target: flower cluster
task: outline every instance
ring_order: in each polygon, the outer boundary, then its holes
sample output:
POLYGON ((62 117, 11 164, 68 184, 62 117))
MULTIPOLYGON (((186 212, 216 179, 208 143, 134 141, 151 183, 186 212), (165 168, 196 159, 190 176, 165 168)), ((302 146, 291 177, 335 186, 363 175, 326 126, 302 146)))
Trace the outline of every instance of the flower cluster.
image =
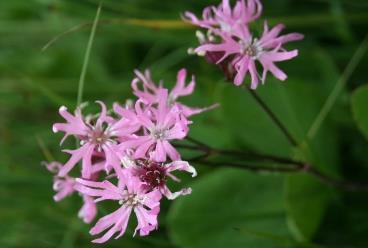
POLYGON ((61 143, 69 136, 74 136, 78 141, 80 146, 73 150, 63 150, 71 156, 66 163, 53 162, 46 165, 47 169, 55 174, 54 178, 55 202, 60 200, 76 191, 82 196, 84 204, 78 215, 87 223, 92 222, 97 214, 96 203, 107 200, 117 201, 119 207, 116 211, 101 218, 90 231, 91 235, 105 234, 93 241, 97 243, 105 242, 118 232, 117 238, 125 233, 129 218, 133 211, 136 215, 138 223, 134 234, 147 235, 158 226, 157 216, 160 210, 160 201, 162 197, 172 200, 179 196, 192 193, 190 188, 185 188, 177 192, 171 192, 166 183, 170 179, 176 182, 180 182, 179 178, 173 175, 173 171, 182 171, 190 173, 194 178, 197 174, 196 170, 187 162, 182 160, 180 154, 173 145, 172 141, 184 139, 188 134, 191 116, 213 108, 217 105, 206 108, 191 108, 177 101, 179 97, 192 94, 195 86, 195 80, 192 76, 190 83, 186 85, 187 74, 185 68, 178 72, 176 86, 170 91, 164 87, 162 82, 156 84, 151 78, 149 71, 142 73, 136 70, 136 77, 132 82, 133 92, 138 98, 134 103, 122 105, 114 103, 112 111, 108 111, 103 102, 97 101, 101 108, 100 113, 94 116, 83 116, 82 107, 78 107, 73 115, 64 106, 59 109, 60 115, 65 119, 66 123, 57 123, 53 125, 53 132, 63 132, 65 135, 61 143), (81 167, 79 178, 71 177, 70 173, 79 163, 81 167))
POLYGON ((184 15, 185 20, 203 29, 207 30, 206 35, 200 31, 196 33, 201 45, 194 49, 190 49, 189 52, 205 57, 209 63, 217 64, 222 70, 227 78, 233 81, 235 85, 239 86, 243 83, 246 76, 249 72, 251 79, 251 88, 256 89, 260 82, 264 84, 268 72, 270 72, 278 79, 283 81, 288 77, 285 73, 275 65, 275 62, 290 60, 298 55, 298 50, 287 51, 283 46, 289 42, 303 39, 303 34, 295 33, 279 35, 284 28, 284 24, 279 24, 270 29, 266 21, 264 22, 262 36, 255 36, 250 29, 250 24, 259 18, 262 12, 262 5, 259 0, 238 0, 232 9, 229 0, 222 0, 222 2, 218 7, 214 6, 210 6, 204 9, 202 19, 198 18, 191 12, 186 12, 184 15), (263 69, 261 73, 258 72, 258 63, 263 69))

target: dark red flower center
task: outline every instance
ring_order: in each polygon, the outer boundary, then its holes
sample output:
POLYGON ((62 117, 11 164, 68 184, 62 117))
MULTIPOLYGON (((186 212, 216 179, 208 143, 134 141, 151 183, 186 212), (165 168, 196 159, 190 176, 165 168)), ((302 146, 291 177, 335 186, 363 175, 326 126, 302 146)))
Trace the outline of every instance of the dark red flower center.
POLYGON ((136 161, 137 166, 136 171, 137 176, 141 179, 140 180, 147 184, 147 186, 151 189, 162 186, 166 183, 166 170, 164 167, 163 163, 161 163, 140 159, 136 161))

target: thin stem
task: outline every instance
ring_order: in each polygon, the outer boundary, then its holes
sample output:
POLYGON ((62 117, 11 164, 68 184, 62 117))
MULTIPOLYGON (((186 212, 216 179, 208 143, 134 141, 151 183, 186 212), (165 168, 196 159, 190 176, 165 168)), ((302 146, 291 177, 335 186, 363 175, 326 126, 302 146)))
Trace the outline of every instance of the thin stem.
POLYGON ((41 50, 43 52, 45 51, 52 45, 60 39, 69 34, 74 32, 78 31, 83 28, 91 25, 91 23, 87 22, 88 23, 84 23, 74 26, 71 28, 55 36, 44 45, 41 50))
POLYGON ((186 137, 187 140, 196 145, 199 147, 201 147, 201 149, 207 150, 211 150, 213 149, 204 143, 188 136, 189 137, 186 137))
POLYGON ((310 141, 314 138, 328 114, 331 110, 337 99, 347 82, 350 77, 364 56, 368 48, 368 33, 358 48, 349 62, 338 82, 336 84, 330 94, 310 128, 307 135, 310 141))
POLYGON ((322 182, 332 187, 334 187, 347 191, 368 191, 368 186, 367 184, 351 182, 338 180, 331 178, 312 167, 308 166, 304 168, 305 172, 312 176, 313 176, 318 179, 322 182))
POLYGON ((368 184, 365 184, 339 180, 328 176, 309 164, 301 161, 294 160, 287 158, 270 155, 255 153, 247 151, 226 150, 213 148, 210 146, 193 138, 186 139, 194 145, 176 144, 175 147, 196 151, 201 151, 205 153, 188 160, 188 161, 216 167, 231 167, 243 169, 255 172, 284 173, 304 173, 314 177, 322 183, 332 187, 347 191, 368 191, 368 184), (208 158, 214 154, 228 156, 233 156, 244 159, 249 157, 263 161, 271 161, 279 164, 288 165, 286 166, 257 166, 241 162, 237 163, 231 161, 221 162, 217 162, 209 161, 208 158))
MULTIPOLYGON (((128 25, 133 26, 156 29, 176 29, 189 28, 193 28, 191 25, 180 20, 151 20, 135 19, 131 18, 123 19, 114 18, 112 19, 103 19, 99 21, 99 24, 103 24, 107 25, 112 24, 128 25)), ((90 26, 94 24, 94 22, 85 22, 74 26, 55 36, 51 39, 43 46, 41 50, 42 52, 46 50, 55 43, 59 40, 63 38, 68 35, 81 30, 90 26)))
POLYGON ((101 10, 101 3, 100 3, 95 16, 92 28, 88 42, 84 59, 81 73, 79 81, 78 90, 77 103, 77 107, 81 104, 83 96, 83 92, 86 74, 90 56, 91 51, 94 39, 97 26, 101 10))
MULTIPOLYGON (((277 167, 261 166, 257 166, 243 163, 225 162, 216 162, 204 160, 197 160, 198 163, 205 165, 219 167, 231 167, 243 169, 258 173, 288 173, 297 172, 297 169, 292 167, 277 167)), ((192 161, 191 161, 189 162, 194 162, 192 161)))
POLYGON ((287 129, 278 118, 267 105, 255 91, 248 88, 247 88, 250 94, 264 111, 270 118, 274 123, 280 130, 284 135, 292 146, 297 146, 298 144, 291 134, 289 132, 287 129))
MULTIPOLYGON (((297 164, 298 165, 304 165, 304 163, 300 161, 293 160, 288 158, 281 157, 272 155, 259 153, 251 151, 239 151, 233 150, 221 149, 210 147, 204 144, 205 145, 195 145, 179 144, 175 144, 176 148, 181 148, 191 150, 201 151, 209 154, 210 155, 214 155, 216 154, 228 156, 233 156, 245 159, 249 159, 275 162, 276 163, 293 165, 297 164)), ((193 140, 195 140, 192 138, 187 138, 188 141, 193 140)))

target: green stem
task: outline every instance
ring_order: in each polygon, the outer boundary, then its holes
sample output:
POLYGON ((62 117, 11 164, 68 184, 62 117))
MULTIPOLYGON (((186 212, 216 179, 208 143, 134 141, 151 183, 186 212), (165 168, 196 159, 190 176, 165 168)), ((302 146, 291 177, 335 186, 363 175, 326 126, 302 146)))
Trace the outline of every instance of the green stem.
POLYGON ((84 86, 87 69, 90 57, 90 55, 94 39, 97 26, 101 10, 101 7, 102 3, 101 2, 97 10, 96 15, 94 19, 92 28, 87 46, 80 77, 79 81, 78 90, 77 103, 77 107, 82 103, 84 86))
POLYGON ((326 118, 329 112, 330 112, 338 97, 341 93, 348 80, 362 59, 368 48, 368 33, 352 57, 342 75, 331 92, 325 103, 314 121, 311 126, 308 132, 307 136, 309 140, 312 140, 315 136, 320 128, 323 122, 326 118))
POLYGON ((346 181, 342 181, 325 174, 309 164, 302 161, 293 160, 286 158, 279 157, 271 155, 253 153, 235 150, 225 150, 214 148, 193 138, 188 139, 188 141, 192 143, 192 145, 175 144, 175 147, 195 151, 201 151, 205 154, 186 160, 190 162, 194 162, 205 165, 216 167, 234 167, 254 172, 267 173, 302 173, 307 174, 317 179, 322 183, 331 187, 347 191, 353 191, 351 192, 361 191, 368 192, 368 184, 346 181), (243 160, 250 159, 261 161, 268 161, 284 166, 266 166, 249 164, 243 160), (226 161, 222 161, 217 158, 215 162, 210 160, 211 155, 221 155, 225 157, 230 157, 226 161), (233 162, 235 157, 237 162, 233 162))
POLYGON ((296 147, 298 144, 297 142, 291 134, 279 119, 267 105, 262 99, 255 91, 248 88, 247 88, 249 92, 254 99, 262 109, 269 117, 272 121, 279 129, 284 135, 285 137, 289 142, 292 146, 296 147))

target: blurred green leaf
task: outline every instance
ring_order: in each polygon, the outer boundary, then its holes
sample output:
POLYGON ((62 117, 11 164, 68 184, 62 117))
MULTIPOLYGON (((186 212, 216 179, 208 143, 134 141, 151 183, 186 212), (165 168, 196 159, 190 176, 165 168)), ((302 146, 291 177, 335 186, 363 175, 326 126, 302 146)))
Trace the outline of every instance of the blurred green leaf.
MULTIPOLYGON (((46 148, 59 160, 65 163, 67 156, 60 152, 59 142, 62 135, 52 135, 51 124, 62 120, 56 108, 63 103, 72 108, 76 99, 78 76, 91 24, 59 39, 44 53, 40 49, 53 37, 76 25, 82 25, 92 19, 100 0, 30 0, 25 1, 0 1, 0 32, 2 36, 0 43, 0 178, 0 247, 56 247, 62 245, 66 247, 91 247, 88 225, 84 225, 76 216, 81 204, 80 198, 76 196, 57 204, 52 201, 52 177, 39 163, 45 159, 33 136, 37 134, 44 142, 46 148)), ((85 98, 91 103, 96 100, 103 100, 110 106, 113 101, 123 102, 132 95, 130 85, 135 68, 150 68, 155 80, 171 78, 174 82, 177 69, 185 67, 197 77, 197 87, 194 95, 179 100, 191 106, 207 106, 215 102, 224 103, 220 108, 194 117, 190 135, 204 142, 220 148, 246 148, 288 156, 296 156, 296 152, 290 150, 285 140, 246 94, 232 85, 216 84, 223 75, 213 66, 209 66, 202 58, 186 55, 187 48, 197 46, 193 28, 183 29, 180 14, 187 10, 200 14, 204 7, 215 2, 208 0, 168 1, 161 5, 153 0, 127 1, 104 0, 104 6, 86 79, 85 98)), ((368 20, 366 0, 341 0, 341 4, 331 13, 331 0, 263 1, 264 13, 256 26, 261 28, 264 19, 272 26, 281 22, 286 25, 285 33, 300 32, 306 36, 303 41, 288 45, 286 49, 300 49, 298 58, 279 65, 290 76, 286 84, 271 80, 257 90, 300 142, 304 140, 305 128, 316 115, 314 109, 322 106, 321 99, 328 95, 339 76, 335 74, 346 66, 357 46, 354 42, 344 42, 344 34, 359 41, 366 33, 368 20), (299 87, 299 83, 315 86, 299 87)), ((296 176, 286 179, 286 191, 278 188, 278 194, 286 193, 284 214, 280 221, 283 226, 287 215, 290 229, 296 237, 310 236, 329 247, 367 247, 366 195, 360 194, 346 194, 339 203, 342 207, 331 206, 327 211, 327 220, 323 215, 328 198, 333 197, 324 186, 307 176, 296 176), (322 218, 324 223, 313 236, 322 218)), ((344 162, 343 175, 353 181, 364 181, 368 174, 361 165, 367 163, 365 155, 368 145, 351 124, 348 101, 344 94, 336 105, 314 141, 304 147, 297 157, 311 162, 330 175, 335 175, 338 162, 344 162), (338 133, 331 123, 339 118, 338 133)), ((108 247, 175 247, 167 236, 174 231, 164 221, 171 201, 162 201, 159 229, 147 237, 132 237, 130 232, 119 240, 109 240, 108 247)), ((288 235, 278 234, 271 230, 239 220, 244 225, 224 233, 234 232, 238 235, 266 241, 269 248, 277 246, 305 247, 304 243, 296 242, 288 235)), ((368 62, 366 55, 346 85, 347 92, 367 82, 365 66, 368 62)), ((199 182, 214 170, 209 166, 197 166, 199 182)), ((174 191, 194 179, 184 177, 182 183, 172 186, 174 191)), ((199 154, 183 151, 184 159, 199 154)), ((247 197, 258 198, 258 190, 253 190, 247 197)), ((248 177, 258 180, 260 175, 250 175, 243 178, 245 184, 248 177)), ((200 224, 201 218, 197 219, 187 230, 200 224)), ((215 217, 225 221, 221 211, 215 217)), ((70 148, 71 140, 62 148, 70 148)), ((191 194, 199 202, 204 200, 191 194)), ((223 193, 215 201, 221 202, 223 193)))
POLYGON ((294 175, 288 177, 286 181, 286 191, 285 195, 287 207, 288 218, 288 222, 290 229, 297 240, 304 241, 309 240, 314 236, 320 225, 324 216, 327 207, 331 198, 331 193, 319 182, 309 176, 303 175, 294 175))
MULTIPOLYGON (((265 114, 245 90, 230 86, 223 91, 223 102, 224 118, 237 141, 251 147, 255 147, 260 151, 276 154, 284 154, 288 156, 299 154, 297 158, 308 162, 325 172, 335 176, 337 172, 337 152, 336 141, 332 138, 335 134, 335 129, 323 130, 314 141, 304 148, 291 150, 277 127, 265 114)), ((299 140, 303 140, 312 121, 323 101, 323 92, 318 91, 318 86, 295 80, 287 85, 270 80, 265 87, 260 87, 259 93, 292 134, 299 140)), ((310 240, 317 230, 332 196, 331 191, 324 185, 309 176, 301 175, 291 175, 286 182, 286 188, 285 197, 287 208, 288 224, 294 236, 299 240, 310 240), (313 192, 313 197, 308 197, 313 192), (308 212, 304 212, 307 207, 308 212)))
MULTIPOLYGON (((243 147, 250 147, 258 151, 267 152, 280 155, 289 155, 289 150, 288 143, 283 135, 269 118, 257 104, 246 89, 236 87, 230 83, 222 83, 221 87, 218 91, 221 107, 223 121, 227 130, 231 135, 235 146, 237 144, 243 147)), ((273 84, 277 87, 274 83, 269 85, 274 89, 273 84)))
POLYGON ((168 224, 172 241, 181 247, 199 248, 206 247, 285 247, 275 243, 275 239, 265 236, 257 235, 257 232, 266 232, 271 233, 276 236, 280 236, 282 240, 289 237, 287 228, 284 220, 285 216, 282 194, 282 177, 272 176, 260 176, 256 177, 252 174, 240 170, 230 169, 222 169, 208 175, 197 181, 192 186, 193 194, 179 199, 173 204, 168 217, 168 224))
POLYGON ((359 88, 353 93, 352 98, 352 109, 354 117, 355 120, 360 130, 367 139, 368 137, 368 86, 366 85, 359 88))

